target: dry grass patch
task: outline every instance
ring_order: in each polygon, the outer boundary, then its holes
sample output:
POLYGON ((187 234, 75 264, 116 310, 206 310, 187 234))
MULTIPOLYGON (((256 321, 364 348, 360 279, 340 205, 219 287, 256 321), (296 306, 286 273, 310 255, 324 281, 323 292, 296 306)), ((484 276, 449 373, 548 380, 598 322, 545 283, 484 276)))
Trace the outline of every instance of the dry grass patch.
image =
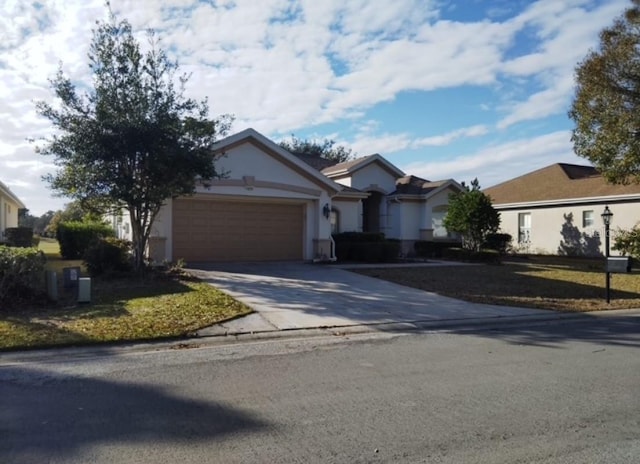
POLYGON ((471 302, 567 311, 585 311, 640 308, 640 275, 638 271, 628 274, 611 274, 611 304, 605 302, 605 276, 603 270, 603 259, 598 260, 549 257, 533 257, 528 260, 509 262, 499 265, 481 265, 358 270, 359 273, 408 286, 471 302))
MULTIPOLYGON (((183 336, 188 335, 200 328, 241 315, 250 313, 251 309, 211 286, 185 275, 171 275, 152 273, 143 279, 129 278, 110 280, 92 279, 92 302, 88 304, 76 304, 72 292, 62 293, 58 304, 16 308, 0 311, 0 349, 82 344, 129 340, 141 340, 183 336)), ((48 256, 47 268, 61 272, 62 268, 81 264, 76 261, 61 261, 53 248, 44 251, 48 256)))

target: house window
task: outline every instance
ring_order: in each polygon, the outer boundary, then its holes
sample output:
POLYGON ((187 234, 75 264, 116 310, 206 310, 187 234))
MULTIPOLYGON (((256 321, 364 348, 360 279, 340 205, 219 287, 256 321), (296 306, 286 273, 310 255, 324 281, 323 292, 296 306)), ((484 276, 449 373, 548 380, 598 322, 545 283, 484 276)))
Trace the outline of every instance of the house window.
POLYGON ((531 235, 531 213, 519 213, 518 216, 519 228, 518 239, 518 243, 529 243, 531 235))
POLYGON ((447 213, 447 205, 441 205, 435 206, 432 210, 432 220, 433 238, 449 238, 450 236, 447 230, 444 226, 444 219, 447 213))
POLYGON ((594 217, 594 211, 592 210, 586 210, 582 212, 582 219, 583 227, 585 228, 594 226, 595 222, 594 217))
POLYGON ((339 213, 336 209, 332 208, 330 212, 329 221, 330 221, 331 229, 331 235, 339 233, 339 213))

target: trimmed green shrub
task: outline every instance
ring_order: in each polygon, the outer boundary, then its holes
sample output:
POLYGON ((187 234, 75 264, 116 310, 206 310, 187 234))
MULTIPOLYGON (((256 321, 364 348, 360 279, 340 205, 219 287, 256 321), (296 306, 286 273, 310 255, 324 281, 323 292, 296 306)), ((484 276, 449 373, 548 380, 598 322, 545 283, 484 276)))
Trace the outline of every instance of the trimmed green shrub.
POLYGON ((44 253, 32 248, 20 248, 0 246, 0 309, 8 307, 13 303, 21 299, 32 299, 44 293, 44 267, 46 260, 44 253))
POLYGON ((442 258, 444 251, 453 248, 460 248, 460 241, 421 241, 423 240, 414 242, 414 249, 417 256, 424 258, 442 258))
POLYGON ((90 245, 100 239, 115 236, 114 230, 108 225, 102 223, 92 222, 71 221, 58 224, 56 236, 60 246, 60 253, 63 259, 81 259, 90 245))
POLYGON ((344 233, 333 235, 336 246, 336 255, 339 261, 372 262, 390 262, 396 260, 400 253, 401 245, 399 240, 393 239, 385 239, 383 233, 369 233, 348 232, 344 233))
POLYGON ((492 233, 487 235, 483 248, 497 251, 502 254, 506 254, 511 248, 512 242, 512 236, 507 233, 492 233))
POLYGON ((16 227, 5 229, 5 233, 7 240, 7 245, 14 247, 21 247, 25 248, 33 246, 32 242, 33 236, 33 229, 29 227, 16 227))
POLYGON ((450 248, 443 251, 443 258, 446 259, 461 261, 479 263, 497 264, 501 262, 501 258, 499 252, 492 250, 486 250, 476 251, 460 248, 450 248))
POLYGON ((84 256, 84 262, 91 276, 108 275, 115 275, 130 272, 132 268, 131 255, 131 243, 127 241, 118 239, 111 237, 107 237, 93 242, 86 250, 84 256))

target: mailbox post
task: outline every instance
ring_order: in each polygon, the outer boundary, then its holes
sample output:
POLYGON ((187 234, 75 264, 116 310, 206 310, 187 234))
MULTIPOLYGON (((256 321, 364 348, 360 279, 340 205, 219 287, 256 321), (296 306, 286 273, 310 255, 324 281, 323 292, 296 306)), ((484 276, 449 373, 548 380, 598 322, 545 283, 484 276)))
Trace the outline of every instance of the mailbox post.
POLYGON ((610 253, 610 225, 613 214, 607 204, 604 211, 601 215, 605 228, 605 255, 606 265, 605 269, 606 279, 605 281, 606 285, 606 302, 610 304, 610 271, 608 262, 610 253))

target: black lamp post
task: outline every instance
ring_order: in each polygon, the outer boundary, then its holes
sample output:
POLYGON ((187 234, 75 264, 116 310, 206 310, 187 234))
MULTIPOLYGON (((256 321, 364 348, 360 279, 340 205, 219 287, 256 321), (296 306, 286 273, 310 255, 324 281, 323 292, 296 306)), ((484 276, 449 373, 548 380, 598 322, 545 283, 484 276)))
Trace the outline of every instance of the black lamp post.
POLYGON ((603 222, 605 226, 605 254, 606 290, 606 299, 607 303, 610 303, 610 274, 609 269, 608 260, 610 253, 610 230, 611 218, 613 217, 613 213, 612 213, 607 204, 604 211, 601 215, 603 222))

